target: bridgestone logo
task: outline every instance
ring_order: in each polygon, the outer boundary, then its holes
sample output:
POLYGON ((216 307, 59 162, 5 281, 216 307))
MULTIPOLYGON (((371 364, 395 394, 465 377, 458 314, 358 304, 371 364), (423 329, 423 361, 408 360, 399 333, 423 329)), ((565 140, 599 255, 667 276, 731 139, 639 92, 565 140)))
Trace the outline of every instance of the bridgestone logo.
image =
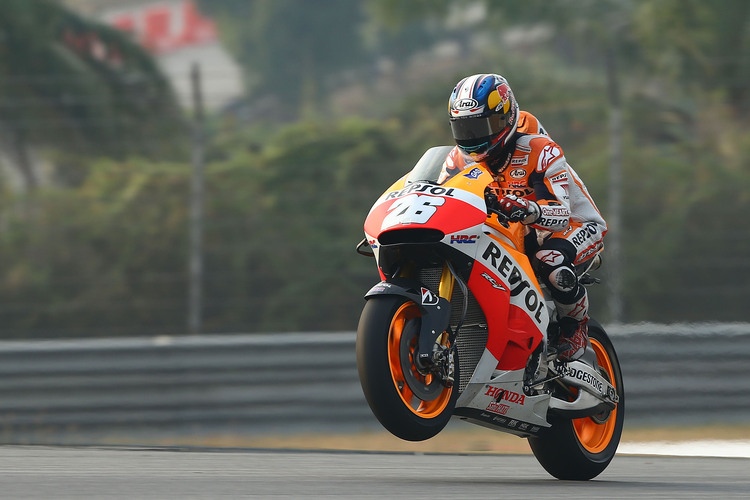
POLYGON ((573 368, 568 368, 566 374, 568 377, 576 379, 596 389, 601 395, 603 392, 603 386, 602 382, 591 374, 587 372, 573 368))

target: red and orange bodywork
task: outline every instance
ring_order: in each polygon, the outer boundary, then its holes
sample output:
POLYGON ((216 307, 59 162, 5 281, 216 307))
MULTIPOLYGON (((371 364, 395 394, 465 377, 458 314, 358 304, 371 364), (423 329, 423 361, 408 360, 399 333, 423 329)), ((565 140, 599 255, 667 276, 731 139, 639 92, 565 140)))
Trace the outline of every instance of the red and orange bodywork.
MULTIPOLYGON (((387 278, 380 265, 381 241, 388 241, 388 233, 405 229, 431 230, 442 237, 439 242, 468 259, 471 267, 466 284, 478 302, 486 318, 488 331, 487 349, 497 361, 497 370, 516 370, 523 369, 532 353, 544 339, 549 318, 545 299, 523 248, 524 226, 515 222, 505 226, 500 224, 495 215, 488 217, 484 196, 485 190, 494 180, 489 172, 479 165, 474 165, 449 176, 441 175, 441 182, 413 180, 414 175, 407 175, 395 183, 380 197, 371 210, 364 225, 365 234, 378 260, 382 280, 387 278)), ((433 290, 444 298, 451 301, 455 278, 445 267, 440 282, 440 290, 433 290)))

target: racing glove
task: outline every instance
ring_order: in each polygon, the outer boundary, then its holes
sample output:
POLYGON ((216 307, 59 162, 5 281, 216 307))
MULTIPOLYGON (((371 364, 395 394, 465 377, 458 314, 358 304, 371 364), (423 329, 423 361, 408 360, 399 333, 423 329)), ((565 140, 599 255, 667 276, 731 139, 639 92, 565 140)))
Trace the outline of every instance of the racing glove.
POLYGON ((512 195, 507 195, 499 200, 499 211, 503 213, 511 222, 520 222, 526 225, 533 224, 540 218, 541 212, 539 205, 535 202, 512 195))

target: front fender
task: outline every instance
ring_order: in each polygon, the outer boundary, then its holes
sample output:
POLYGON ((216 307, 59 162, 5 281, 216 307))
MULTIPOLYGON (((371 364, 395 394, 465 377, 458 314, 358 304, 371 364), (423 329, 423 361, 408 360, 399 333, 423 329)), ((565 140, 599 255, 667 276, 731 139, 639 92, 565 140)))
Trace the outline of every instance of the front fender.
POLYGON ((439 296, 417 280, 406 278, 394 278, 381 282, 372 287, 365 295, 365 300, 380 295, 397 295, 402 296, 412 301, 419 307, 421 314, 421 320, 418 351, 418 356, 420 360, 432 358, 433 347, 440 335, 448 329, 451 311, 451 306, 448 300, 439 296))

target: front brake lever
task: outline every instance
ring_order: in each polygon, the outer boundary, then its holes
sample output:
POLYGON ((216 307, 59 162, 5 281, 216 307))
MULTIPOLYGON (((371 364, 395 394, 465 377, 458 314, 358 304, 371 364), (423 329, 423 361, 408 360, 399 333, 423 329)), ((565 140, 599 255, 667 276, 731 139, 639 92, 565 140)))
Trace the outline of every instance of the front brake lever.
POLYGON ((500 211, 495 207, 499 206, 499 200, 495 190, 488 186, 485 190, 484 196, 487 209, 488 216, 495 214, 497 217, 500 224, 507 228, 509 227, 509 219, 507 215, 500 211))
POLYGON ((497 216, 498 222, 499 223, 506 228, 509 228, 509 218, 502 212, 496 209, 490 208, 492 207, 487 207, 488 216, 493 214, 497 216))

